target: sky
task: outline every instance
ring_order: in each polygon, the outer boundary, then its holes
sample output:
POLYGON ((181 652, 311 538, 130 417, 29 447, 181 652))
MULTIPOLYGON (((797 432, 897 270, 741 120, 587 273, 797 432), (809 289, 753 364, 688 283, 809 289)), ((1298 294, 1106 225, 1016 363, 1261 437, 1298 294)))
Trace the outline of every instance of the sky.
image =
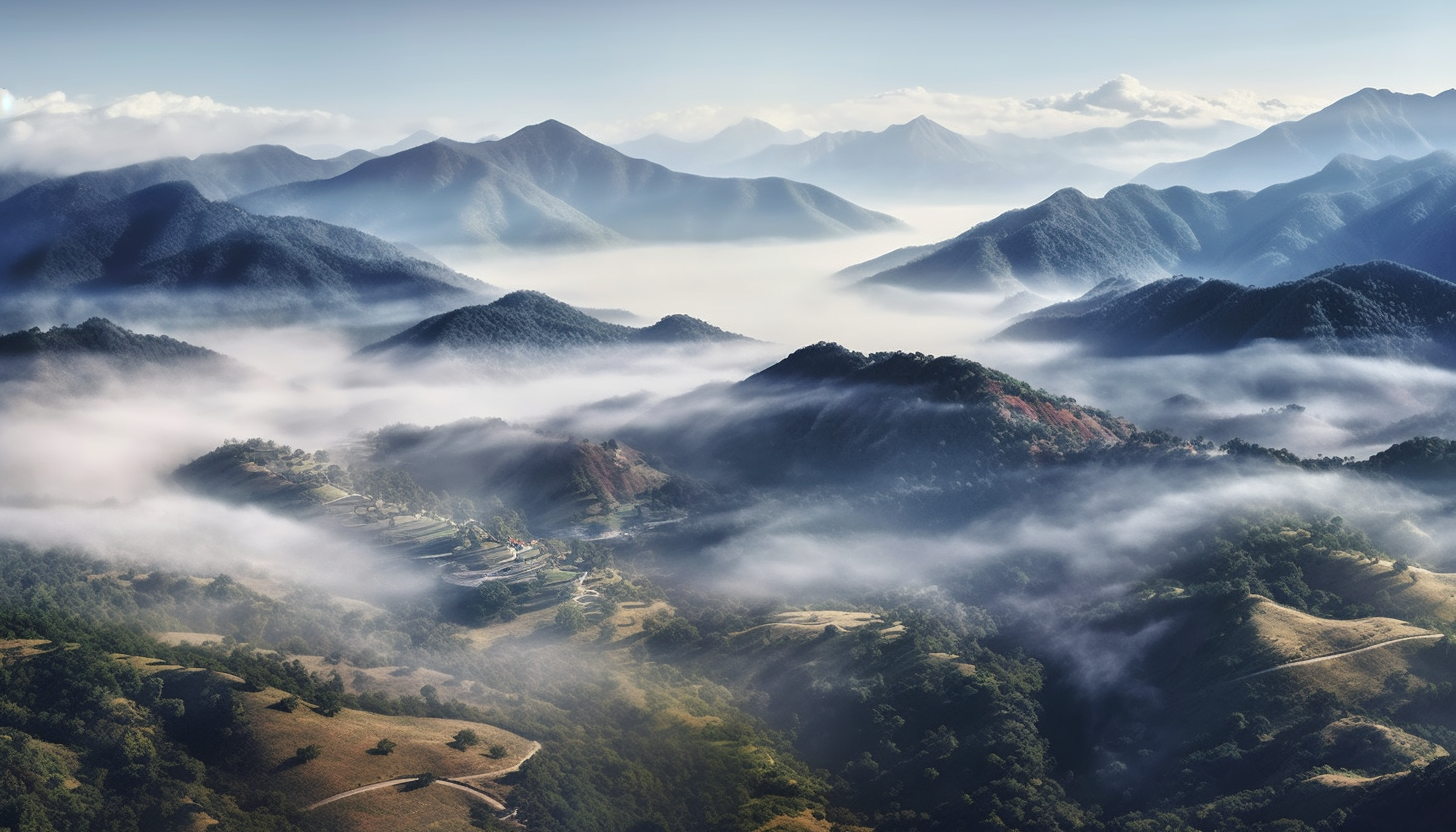
POLYGON ((159 0, 129 4, 55 0, 0 5, 1 128, 40 109, 72 117, 114 109, 162 125, 151 140, 164 150, 218 150, 225 134, 299 145, 388 143, 419 127, 467 141, 550 118, 565 121, 604 141, 625 141, 655 130, 696 139, 746 115, 765 117, 782 127, 808 130, 879 129, 924 113, 970 135, 990 129, 1045 135, 1147 117, 1237 120, 1260 127, 1309 112, 1366 85, 1433 94, 1454 85, 1456 63, 1445 37, 1456 28, 1456 5, 1438 0, 1368 4, 1318 1, 1175 4, 1121 0, 1086 2, 769 2, 758 0, 712 6, 641 0, 614 3, 384 2, 253 3, 159 0), (1109 84, 1123 97, 1119 107, 1094 94, 1109 84))

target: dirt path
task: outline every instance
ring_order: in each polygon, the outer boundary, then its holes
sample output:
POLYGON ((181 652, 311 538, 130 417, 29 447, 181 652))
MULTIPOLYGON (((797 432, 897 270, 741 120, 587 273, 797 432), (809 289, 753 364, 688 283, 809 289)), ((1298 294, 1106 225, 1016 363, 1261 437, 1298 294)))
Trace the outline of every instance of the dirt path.
POLYGON ((336 801, 369 791, 417 781, 419 777, 399 778, 359 787, 336 794, 305 807, 305 812, 336 801))
POLYGON ((1412 636, 1406 636, 1353 649, 1333 653, 1313 658, 1299 660, 1273 666, 1229 680, 1230 683, 1242 681, 1287 668, 1327 661, 1403 642, 1422 639, 1435 639, 1444 638, 1443 634, 1435 633, 1412 636))
MULTIPOLYGON (((439 778, 433 783, 450 787, 466 792, 488 804, 498 811, 504 811, 506 807, 496 799, 471 786, 471 782, 493 779, 518 771, 523 764, 534 756, 542 747, 540 743, 533 741, 527 754, 513 766, 480 774, 449 778, 439 778)), ((398 778, 362 786, 327 797, 303 808, 305 812, 339 800, 370 791, 416 782, 419 776, 398 778)))
POLYGON ((540 743, 533 741, 527 754, 516 764, 508 768, 497 770, 476 775, 469 775, 451 778, 451 780, 463 783, 497 778, 518 771, 524 763, 533 757, 542 747, 540 743))

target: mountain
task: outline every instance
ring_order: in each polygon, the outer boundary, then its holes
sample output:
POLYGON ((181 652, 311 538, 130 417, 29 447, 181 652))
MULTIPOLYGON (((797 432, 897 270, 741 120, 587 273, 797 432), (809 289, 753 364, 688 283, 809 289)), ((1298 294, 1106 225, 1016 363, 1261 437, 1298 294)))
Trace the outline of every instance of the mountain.
POLYGON ((1422 157, 1436 150, 1456 150, 1456 88, 1434 95, 1396 93, 1382 89, 1365 88, 1299 120, 1274 125, 1256 136, 1192 160, 1154 165, 1136 176, 1133 182, 1163 188, 1178 184, 1202 190, 1256 189, 1316 172, 1341 153, 1377 159, 1392 155, 1407 158, 1422 157))
POLYGON ((510 425, 498 419, 469 419, 431 428, 397 424, 369 435, 364 442, 369 464, 408 473, 424 489, 467 498, 483 509, 497 502, 524 512, 537 529, 550 530, 593 519, 605 523, 617 509, 647 502, 670 478, 649 464, 638 451, 613 440, 599 443, 562 437, 510 425))
POLYGON ((770 146, 796 144, 809 140, 811 136, 799 130, 784 131, 762 120, 745 118, 707 139, 699 141, 685 141, 655 134, 615 145, 616 149, 629 156, 650 160, 675 170, 707 174, 718 173, 723 165, 756 153, 770 146))
POLYGON ((6 199, 30 186, 47 178, 42 174, 21 170, 11 170, 7 171, 0 171, 0 200, 6 199))
POLYGON ((1111 276, 1146 281, 1185 271, 1259 286, 1297 278, 1337 263, 1389 259, 1456 281, 1456 252, 1449 243, 1456 231, 1456 154, 1444 150, 1410 162, 1392 157, 1374 161, 1341 155, 1312 176, 1252 193, 1237 191, 1203 193, 1179 186, 1158 191, 1143 185, 1120 186, 1098 200, 1068 188, 1031 207, 1008 212, 937 245, 926 255, 866 278, 865 282, 935 290, 1058 293, 1088 288, 1111 276))
POLYGON ((686 315, 670 315, 648 327, 638 328, 605 322, 541 293, 532 291, 515 291, 487 305, 469 306, 431 317, 391 337, 363 348, 360 354, 383 353, 417 358, 433 354, 491 354, 546 351, 592 346, 636 344, 675 344, 747 340, 686 315))
POLYGON ((0 286, 11 299, 53 297, 86 298, 115 306, 150 302, 162 315, 195 314, 215 302, 221 314, 297 315, 360 310, 365 305, 397 301, 430 309, 491 294, 491 287, 439 266, 406 256, 390 245, 355 230, 299 218, 256 217, 230 204, 208 201, 191 184, 171 181, 116 198, 90 190, 85 183, 50 181, 0 203, 0 286))
POLYGON ((1162 160, 1187 158, 1192 155, 1226 147, 1235 142, 1249 138, 1258 132, 1253 128, 1232 121, 1218 121, 1211 124, 1194 126, 1177 125, 1155 120, 1139 119, 1117 127, 1100 127, 1058 136, 1035 138, 1006 133, 990 132, 978 138, 980 142, 1001 152, 1017 153, 1031 151, 1056 154, 1068 160, 1134 174, 1162 160))
POLYGON ((37 328, 0 335, 0 359, 93 355, 126 362, 168 363, 176 361, 223 358, 215 352, 161 335, 139 334, 118 326, 103 318, 92 318, 74 327, 60 325, 44 331, 37 328))
MULTIPOLYGON (((278 145, 257 145, 236 152, 208 154, 192 159, 172 157, 101 171, 94 171, 50 180, 41 185, 58 193, 91 193, 117 197, 154 185, 172 181, 190 182, 204 197, 213 200, 225 200, 247 193, 288 183, 333 177, 374 156, 358 149, 331 159, 315 160, 278 145)), ((0 179, 0 198, 5 198, 3 183, 0 179)))
POLYGON ((1377 261, 1360 265, 1331 268, 1299 280, 1264 288, 1245 287, 1223 281, 1205 281, 1184 277, 1166 279, 1123 292, 1101 296, 1070 310, 1052 306, 1034 313, 1004 330, 998 338, 1021 340, 1073 340, 1114 355, 1221 352, 1262 339, 1296 341, 1323 352, 1402 356, 1454 363, 1456 355, 1456 284, 1395 263, 1377 261))
POLYGON ((590 247, 626 242, 714 241, 772 237, 815 238, 888 229, 900 225, 893 217, 865 210, 822 189, 781 179, 720 179, 677 173, 654 163, 628 157, 554 120, 522 129, 502 140, 468 144, 443 139, 363 164, 332 179, 281 186, 237 199, 239 205, 257 213, 307 216, 422 245, 441 244, 491 244, 509 247, 590 247))
POLYGON ((892 126, 880 132, 851 131, 824 134, 796 145, 774 145, 724 168, 743 175, 775 175, 801 179, 849 193, 906 196, 971 197, 979 199, 1040 196, 1053 188, 1075 183, 1090 189, 1104 189, 1126 180, 1122 174, 1073 161, 1041 147, 996 148, 968 138, 922 116, 906 123, 892 126))
POLYGON ((709 387, 666 402, 617 434, 632 445, 665 461, 668 472, 686 474, 724 488, 827 490, 854 498, 878 492, 914 502, 933 494, 982 493, 1004 473, 1049 462, 1092 448, 1120 444, 1136 429, 1123 419, 1032 388, 1018 380, 965 359, 902 353, 861 354, 832 343, 819 343, 799 350, 770 367, 730 387, 709 387))
POLYGON ((395 143, 377 148, 371 154, 377 157, 387 156, 429 143, 441 138, 438 134, 422 129, 414 132, 395 143))

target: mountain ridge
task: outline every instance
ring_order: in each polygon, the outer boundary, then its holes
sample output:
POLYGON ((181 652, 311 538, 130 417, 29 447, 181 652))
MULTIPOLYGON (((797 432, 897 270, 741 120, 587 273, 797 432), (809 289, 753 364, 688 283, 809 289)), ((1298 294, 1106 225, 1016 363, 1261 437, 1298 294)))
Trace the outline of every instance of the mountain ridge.
POLYGON ((1261 285, 1297 278, 1335 263, 1390 259, 1451 279, 1456 279, 1456 256, 1445 242, 1456 229, 1456 154, 1440 150, 1419 159, 1336 157, 1316 174, 1254 193, 1240 191, 1200 192, 1180 185, 1157 191, 1145 185, 1123 185, 1096 199, 1067 188, 1030 207, 1012 210, 931 247, 926 254, 863 279, 862 283, 957 291, 1030 291, 1042 295, 1084 290, 1107 278, 1121 276, 1144 281, 1192 270, 1211 277, 1261 285))
POLYGON ((1376 261, 1357 265, 1342 265, 1271 287, 1246 287, 1224 281, 1174 277, 1092 299, 1053 306, 1028 315, 995 337, 1010 340, 1073 340, 1110 355, 1224 352, 1263 339, 1297 342, 1323 352, 1420 358, 1450 365, 1456 358, 1456 284, 1396 263, 1376 261))
POLYGON ((1407 158, 1423 156, 1437 149, 1456 150, 1456 88, 1435 95, 1399 93, 1367 87, 1299 120, 1277 124, 1254 137, 1194 159, 1154 165, 1133 178, 1134 183, 1162 187, 1184 185, 1204 190, 1255 189, 1315 172, 1335 156, 1346 153, 1366 157, 1400 156, 1407 158))
POLYGON ((390 353, 418 358, 431 353, 480 354, 491 352, 540 351, 607 345, 693 343, 748 340, 686 315, 670 315, 649 326, 640 328, 604 322, 542 293, 519 289, 488 304, 463 307, 428 318, 390 337, 361 348, 359 356, 390 353))
POLYGON ((355 230, 295 217, 256 217, 229 203, 209 201, 190 183, 171 181, 114 198, 80 184, 74 191, 28 190, 0 203, 0 227, 8 231, 0 243, 0 285, 13 296, 85 297, 119 303, 147 295, 158 301, 181 292, 206 294, 259 311, 289 312, 358 309, 361 304, 398 301, 430 303, 490 295, 493 288, 438 265, 408 257, 387 243, 355 230))
POLYGON ((419 244, 491 244, 509 247, 599 246, 634 242, 717 241, 766 237, 817 238, 899 227, 899 220, 860 207, 818 187, 776 178, 718 179, 676 172, 651 162, 631 158, 553 119, 495 141, 468 144, 444 139, 360 165, 334 179, 280 186, 238 199, 241 206, 265 214, 299 214, 358 227, 375 234, 419 244))

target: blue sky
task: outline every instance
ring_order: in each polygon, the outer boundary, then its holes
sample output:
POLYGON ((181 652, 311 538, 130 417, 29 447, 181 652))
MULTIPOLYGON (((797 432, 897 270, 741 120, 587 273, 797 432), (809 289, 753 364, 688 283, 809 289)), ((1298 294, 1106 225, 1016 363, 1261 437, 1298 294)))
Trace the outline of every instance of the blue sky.
POLYGON ((1217 97, 1232 89, 1318 106, 1368 85, 1431 94, 1456 85, 1456 62, 1448 40, 1456 28, 1456 5, 1447 0, 1391 3, 1277 2, 1166 3, 1137 0, 988 2, 802 2, 755 0, 724 5, 636 0, 625 2, 316 2, 312 3, 145 0, 134 4, 54 0, 6 4, 0 12, 0 85, 21 100, 60 90, 70 102, 97 106, 148 91, 203 97, 234 107, 328 112, 385 135, 422 126, 468 139, 555 117, 616 141, 657 128, 682 134, 705 131, 747 114, 771 115, 811 130, 884 126, 910 109, 863 110, 845 104, 901 88, 974 99, 1031 99, 1087 91, 1126 73, 1150 89, 1217 97), (883 124, 855 124, 882 110, 883 124))

